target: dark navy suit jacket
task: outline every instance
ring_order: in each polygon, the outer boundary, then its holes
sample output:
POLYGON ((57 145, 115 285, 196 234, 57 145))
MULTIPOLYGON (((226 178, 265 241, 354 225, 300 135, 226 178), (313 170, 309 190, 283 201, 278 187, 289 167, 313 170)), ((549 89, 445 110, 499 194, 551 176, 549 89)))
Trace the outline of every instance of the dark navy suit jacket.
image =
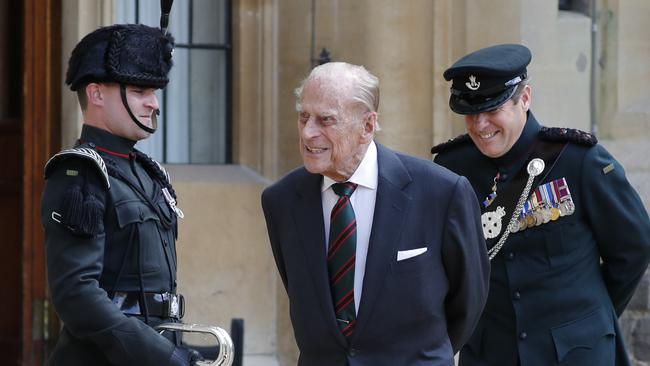
POLYGON ((489 267, 480 221, 478 202, 467 180, 433 163, 394 152, 378 144, 378 188, 362 293, 354 336, 347 340, 336 325, 327 272, 326 249, 321 194, 322 175, 309 173, 301 166, 264 191, 262 201, 270 240, 277 267, 289 297, 291 319, 300 354, 299 365, 310 366, 382 366, 453 365, 453 356, 470 336, 485 303, 488 289, 489 267), (428 247, 424 254, 397 262, 397 251, 428 247))

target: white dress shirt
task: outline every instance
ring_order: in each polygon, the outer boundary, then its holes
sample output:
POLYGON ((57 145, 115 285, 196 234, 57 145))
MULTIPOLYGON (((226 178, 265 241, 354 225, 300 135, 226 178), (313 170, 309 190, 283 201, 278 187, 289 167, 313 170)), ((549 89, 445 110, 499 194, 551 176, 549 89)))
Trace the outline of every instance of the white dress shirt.
MULTIPOLYGON (((377 149, 373 140, 369 145, 365 155, 358 167, 348 181, 359 185, 351 196, 350 201, 354 211, 357 224, 356 254, 354 284, 354 293, 355 309, 358 314, 367 256, 376 200, 378 177, 377 149)), ((325 176, 322 182, 321 192, 325 233, 326 252, 329 241, 330 214, 339 197, 330 187, 337 182, 325 176)))

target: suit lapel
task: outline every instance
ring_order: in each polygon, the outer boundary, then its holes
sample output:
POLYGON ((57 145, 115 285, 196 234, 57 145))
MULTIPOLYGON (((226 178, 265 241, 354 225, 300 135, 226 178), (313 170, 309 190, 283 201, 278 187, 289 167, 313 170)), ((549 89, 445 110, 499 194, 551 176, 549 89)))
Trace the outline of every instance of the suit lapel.
POLYGON ((394 152, 378 144, 378 161, 379 175, 376 200, 368 252, 360 306, 357 316, 357 324, 353 338, 357 338, 361 334, 369 319, 374 305, 383 286, 387 275, 390 271, 390 267, 395 258, 399 241, 405 222, 406 213, 410 207, 411 199, 402 189, 412 180, 402 163, 394 152))
POLYGON ((321 193, 321 185, 322 175, 308 174, 305 179, 296 189, 298 195, 293 212, 295 224, 299 234, 300 242, 305 259, 311 275, 315 293, 318 299, 322 316, 330 325, 330 329, 336 338, 343 346, 347 346, 347 341, 340 331, 336 323, 329 282, 326 257, 326 251, 321 193))

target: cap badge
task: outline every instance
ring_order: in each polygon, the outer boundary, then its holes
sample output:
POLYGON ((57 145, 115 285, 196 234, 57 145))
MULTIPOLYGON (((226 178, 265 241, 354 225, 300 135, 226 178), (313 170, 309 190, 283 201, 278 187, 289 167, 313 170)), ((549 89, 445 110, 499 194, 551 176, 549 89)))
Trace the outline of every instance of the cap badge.
POLYGON ((470 75, 469 78, 469 82, 466 82, 465 84, 469 90, 478 90, 480 86, 480 82, 476 82, 476 76, 472 75, 470 75))

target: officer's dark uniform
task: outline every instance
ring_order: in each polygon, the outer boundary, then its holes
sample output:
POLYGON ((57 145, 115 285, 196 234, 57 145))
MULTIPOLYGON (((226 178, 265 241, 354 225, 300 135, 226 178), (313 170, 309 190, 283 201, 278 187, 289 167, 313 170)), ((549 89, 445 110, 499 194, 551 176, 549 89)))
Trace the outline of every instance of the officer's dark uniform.
MULTIPOLYGON (((460 366, 548 366, 552 365, 593 366, 629 365, 617 320, 625 308, 650 261, 650 220, 637 194, 627 181, 622 167, 591 135, 577 130, 542 127, 529 111, 523 132, 513 147, 503 156, 494 159, 483 155, 468 136, 464 135, 432 148, 436 162, 469 179, 480 201, 489 196, 498 171, 497 196, 505 194, 519 177, 527 178, 526 170, 531 159, 547 153, 546 167, 532 187, 530 198, 522 208, 528 213, 519 217, 516 227, 492 261, 490 291, 485 310, 475 332, 460 354, 460 366), (562 182, 567 183, 571 204, 560 201, 562 182), (555 214, 544 219, 542 213, 551 215, 551 208, 561 208, 555 214), (536 204, 541 204, 536 211, 530 207, 536 204)), ((459 114, 472 114, 493 110, 509 99, 520 80, 525 78, 525 69, 530 60, 528 48, 515 45, 501 45, 477 51, 463 58, 445 72, 446 80, 453 79, 450 107, 459 114), (481 80, 491 92, 478 95, 483 89, 474 90, 481 80)), ((495 204, 482 207, 483 216, 494 218, 495 204)), ((503 234, 514 209, 507 210, 501 221, 503 234)), ((522 188, 513 193, 515 202, 521 194, 522 188)))
MULTIPOLYGON (((50 360, 50 365, 188 365, 189 361, 188 351, 177 346, 179 341, 172 335, 165 337, 151 328, 161 322, 178 321, 184 311, 182 297, 176 294, 176 256, 177 216, 182 214, 175 206, 175 194, 166 171, 153 160, 133 147, 135 142, 85 124, 79 140, 73 149, 64 150, 52 157, 45 167, 46 186, 42 197, 42 221, 45 231, 48 278, 53 305, 64 326, 50 360)), ((89 82, 109 81, 144 87, 160 88, 167 84, 167 74, 171 66, 172 38, 157 29, 141 25, 117 25, 98 29, 87 36, 76 46, 71 57, 66 81, 74 91, 89 82)))

